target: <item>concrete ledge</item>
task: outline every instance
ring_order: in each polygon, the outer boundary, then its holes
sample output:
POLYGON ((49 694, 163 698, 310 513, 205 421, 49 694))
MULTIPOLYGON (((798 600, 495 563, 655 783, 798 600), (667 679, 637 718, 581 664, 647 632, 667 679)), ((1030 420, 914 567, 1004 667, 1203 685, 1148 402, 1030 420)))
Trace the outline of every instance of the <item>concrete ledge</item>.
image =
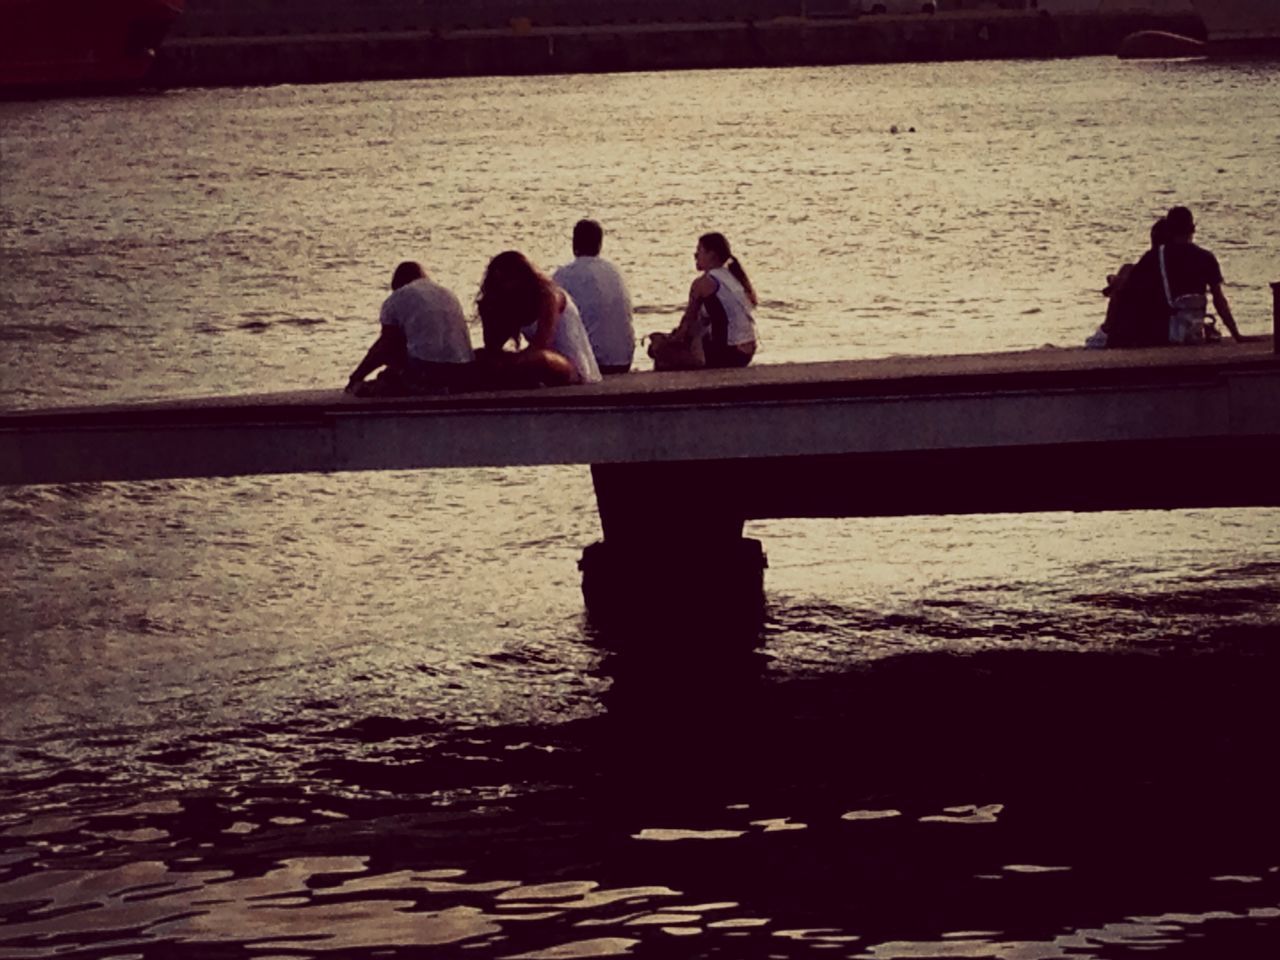
POLYGON ((211 398, 0 414, 0 482, 11 484, 352 470, 563 464, 649 463, 1044 448, 1066 445, 1200 441, 1253 443, 1280 435, 1280 361, 1266 341, 1133 351, 1042 350, 1018 353, 761 366, 744 370, 629 374, 591 386, 386 400, 359 400, 336 391, 211 398))
POLYGON ((761 363, 742 369, 655 372, 639 370, 591 385, 525 390, 479 391, 449 395, 396 398, 356 398, 337 389, 239 395, 174 397, 148 401, 0 411, 0 429, 42 422, 108 423, 119 418, 131 423, 151 419, 183 418, 195 422, 242 421, 259 417, 308 420, 334 413, 416 410, 426 412, 482 408, 567 407, 604 404, 615 406, 760 399, 908 395, 1053 387, 1067 389, 1113 385, 1166 384, 1196 378, 1212 380, 1224 372, 1272 372, 1280 368, 1280 353, 1274 352, 1270 336, 1237 344, 1229 341, 1199 346, 1112 350, 1048 347, 1030 350, 948 355, 897 356, 884 358, 776 364, 761 363))

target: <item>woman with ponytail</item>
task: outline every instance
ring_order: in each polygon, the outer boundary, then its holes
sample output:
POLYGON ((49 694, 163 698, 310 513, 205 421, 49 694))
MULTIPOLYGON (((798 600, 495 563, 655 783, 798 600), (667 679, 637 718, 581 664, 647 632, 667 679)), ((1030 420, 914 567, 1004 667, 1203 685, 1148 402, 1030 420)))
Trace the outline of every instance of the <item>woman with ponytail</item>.
POLYGON ((670 334, 652 334, 649 353, 655 360, 655 369, 678 369, 708 367, 746 367, 751 361, 757 349, 757 335, 753 312, 759 301, 748 276, 722 233, 712 232, 700 236, 695 252, 695 266, 701 273, 692 283, 687 307, 677 328, 670 334))

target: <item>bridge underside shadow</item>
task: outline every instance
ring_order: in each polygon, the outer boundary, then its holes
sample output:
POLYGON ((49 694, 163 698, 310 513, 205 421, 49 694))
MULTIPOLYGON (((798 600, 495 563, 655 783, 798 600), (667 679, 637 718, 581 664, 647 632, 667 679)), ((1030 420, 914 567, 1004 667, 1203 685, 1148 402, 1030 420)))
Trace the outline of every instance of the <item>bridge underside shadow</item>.
POLYGON ((1280 507, 1280 484, 1271 465, 1280 461, 1280 436, 1264 435, 767 458, 592 465, 592 473, 604 538, 586 549, 580 562, 584 597, 592 620, 607 627, 721 629, 737 633, 756 631, 763 617, 765 554, 759 542, 742 536, 745 520, 790 517, 817 518, 1108 510, 1280 507))

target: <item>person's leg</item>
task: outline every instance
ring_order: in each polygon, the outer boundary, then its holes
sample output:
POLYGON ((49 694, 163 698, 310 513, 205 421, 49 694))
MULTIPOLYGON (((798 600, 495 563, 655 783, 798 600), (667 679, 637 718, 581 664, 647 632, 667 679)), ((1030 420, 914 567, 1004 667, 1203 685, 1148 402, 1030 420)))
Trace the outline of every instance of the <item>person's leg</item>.
POLYGON ((404 392, 413 395, 434 395, 475 389, 476 376, 476 363, 449 363, 422 361, 415 358, 409 358, 402 375, 404 392))
POLYGON ((654 359, 654 370, 668 370, 699 369, 706 366, 702 340, 697 339, 690 341, 666 335, 654 335, 649 350, 649 355, 654 359))
POLYGON ((374 379, 364 381, 357 386, 354 392, 357 397, 388 397, 405 396, 411 392, 406 380, 404 373, 401 369, 388 366, 383 368, 374 379))
POLYGON ((708 342, 706 346, 706 366, 718 368, 742 368, 750 364, 754 354, 754 344, 717 347, 708 342))

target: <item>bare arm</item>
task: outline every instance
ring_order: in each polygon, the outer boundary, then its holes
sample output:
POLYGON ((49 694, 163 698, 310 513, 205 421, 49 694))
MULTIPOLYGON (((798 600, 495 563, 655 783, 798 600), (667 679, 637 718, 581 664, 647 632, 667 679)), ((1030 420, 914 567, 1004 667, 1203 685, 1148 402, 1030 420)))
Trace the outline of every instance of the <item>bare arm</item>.
POLYGON ((347 389, 352 390, 356 384, 361 383, 373 371, 402 357, 406 351, 404 332, 398 327, 383 325, 379 336, 371 346, 362 360, 349 377, 347 389))
POLYGON ((689 299, 685 310, 673 336, 687 339, 693 335, 697 328, 697 324, 703 300, 715 294, 717 287, 716 281, 704 273, 694 280, 690 289, 689 299))
POLYGON ((1240 343, 1244 339, 1240 333, 1231 311, 1227 298, 1220 284, 1211 284, 1210 288, 1215 309, 1235 341, 1240 343))

